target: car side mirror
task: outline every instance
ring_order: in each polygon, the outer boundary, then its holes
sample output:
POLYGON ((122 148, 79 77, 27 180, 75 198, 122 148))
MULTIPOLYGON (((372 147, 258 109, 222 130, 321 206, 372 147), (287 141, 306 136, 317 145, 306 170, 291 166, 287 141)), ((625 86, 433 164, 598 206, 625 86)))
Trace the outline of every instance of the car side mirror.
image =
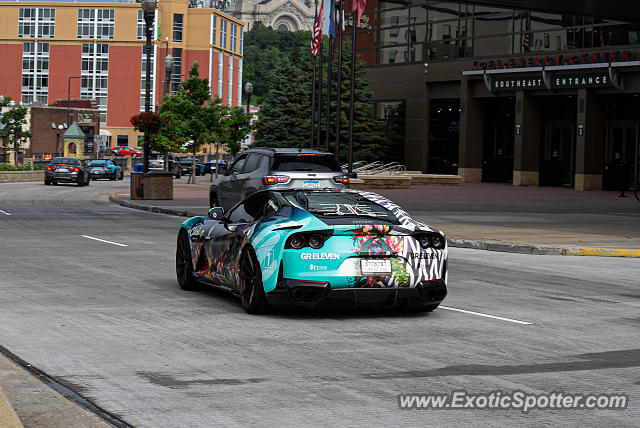
POLYGON ((212 207, 208 212, 208 217, 213 220, 223 221, 222 220, 222 219, 224 215, 224 208, 222 207, 212 207))

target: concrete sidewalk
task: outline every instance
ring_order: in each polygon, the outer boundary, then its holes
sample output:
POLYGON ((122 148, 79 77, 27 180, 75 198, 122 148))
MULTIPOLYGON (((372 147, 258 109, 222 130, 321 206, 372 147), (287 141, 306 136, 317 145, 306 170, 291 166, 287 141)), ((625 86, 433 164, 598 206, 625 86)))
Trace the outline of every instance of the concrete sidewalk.
MULTIPOLYGON (((618 198, 618 192, 601 191, 579 192, 569 188, 547 187, 517 187, 507 184, 485 183, 465 183, 460 186, 415 186, 410 189, 387 189, 374 191, 396 202, 417 219, 445 231, 451 246, 531 254, 583 255, 607 256, 640 257, 640 203, 631 195, 626 198, 618 198)), ((209 179, 201 178, 197 184, 174 183, 174 199, 165 201, 151 200, 130 200, 129 190, 122 190, 109 195, 112 201, 128 207, 150 211, 188 217, 207 214, 209 195, 209 179)))

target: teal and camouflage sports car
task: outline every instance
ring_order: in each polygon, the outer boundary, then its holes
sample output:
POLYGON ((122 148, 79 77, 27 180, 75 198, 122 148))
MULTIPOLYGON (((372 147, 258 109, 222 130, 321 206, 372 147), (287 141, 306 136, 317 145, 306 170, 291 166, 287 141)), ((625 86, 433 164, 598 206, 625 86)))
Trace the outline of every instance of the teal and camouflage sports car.
POLYGON ((245 310, 250 313, 262 313, 273 307, 300 306, 312 308, 353 307, 376 305, 391 307, 400 306, 427 311, 435 309, 447 294, 447 243, 443 233, 413 219, 397 205, 377 194, 363 191, 330 189, 326 190, 266 190, 251 194, 226 213, 220 206, 212 208, 207 217, 192 217, 180 226, 177 240, 176 269, 180 287, 187 290, 195 289, 202 283, 226 289, 238 295, 245 310))

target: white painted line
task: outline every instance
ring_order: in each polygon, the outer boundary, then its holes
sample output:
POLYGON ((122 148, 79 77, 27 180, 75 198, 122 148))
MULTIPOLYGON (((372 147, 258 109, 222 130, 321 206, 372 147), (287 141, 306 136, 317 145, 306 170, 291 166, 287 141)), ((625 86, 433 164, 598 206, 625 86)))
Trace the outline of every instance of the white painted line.
POLYGON ((476 312, 455 308, 444 306, 439 306, 439 308, 463 313, 475 315, 505 321, 526 325, 533 325, 533 323, 503 317, 487 314, 476 312))
POLYGON ((1 210, 0 209, 0 213, 1 213, 7 216, 10 216, 13 215, 5 211, 1 210))
POLYGON ((98 241, 115 245, 125 247, 129 246, 128 245, 102 239, 86 235, 80 235, 83 237, 94 240, 98 241))

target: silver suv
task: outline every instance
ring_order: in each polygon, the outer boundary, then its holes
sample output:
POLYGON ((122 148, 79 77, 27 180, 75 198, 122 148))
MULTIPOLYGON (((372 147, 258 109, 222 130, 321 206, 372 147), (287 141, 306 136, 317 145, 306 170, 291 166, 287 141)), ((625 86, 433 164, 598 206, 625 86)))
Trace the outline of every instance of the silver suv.
POLYGON ((349 184, 349 179, 336 162, 333 154, 324 150, 310 149, 278 148, 251 148, 242 153, 227 170, 225 175, 214 181, 210 187, 210 207, 220 206, 228 210, 245 197, 256 191, 266 189, 306 189, 329 188, 337 189, 348 188, 349 184))

